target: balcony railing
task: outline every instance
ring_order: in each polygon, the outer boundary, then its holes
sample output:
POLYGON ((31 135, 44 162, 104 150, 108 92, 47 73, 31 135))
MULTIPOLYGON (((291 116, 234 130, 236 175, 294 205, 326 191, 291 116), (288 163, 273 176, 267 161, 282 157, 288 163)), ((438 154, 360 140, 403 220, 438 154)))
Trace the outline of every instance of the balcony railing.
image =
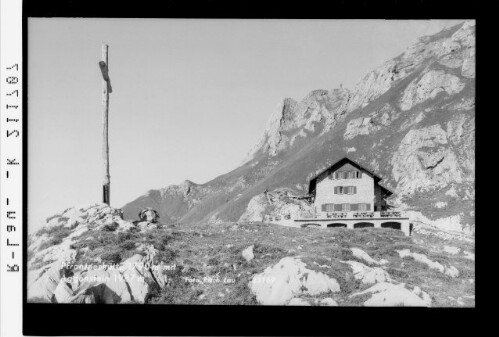
POLYGON ((315 212, 317 213, 303 212, 295 217, 289 214, 282 216, 266 216, 265 219, 267 221, 278 221, 296 219, 358 219, 381 218, 398 218, 407 217, 405 212, 397 211, 378 211, 374 212, 364 211, 351 211, 349 212, 315 212))

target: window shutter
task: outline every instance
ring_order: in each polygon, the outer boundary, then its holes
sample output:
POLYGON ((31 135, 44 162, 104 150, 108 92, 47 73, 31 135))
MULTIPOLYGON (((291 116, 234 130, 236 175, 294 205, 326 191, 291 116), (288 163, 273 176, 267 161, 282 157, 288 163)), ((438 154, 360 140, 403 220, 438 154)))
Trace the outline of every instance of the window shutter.
POLYGON ((359 205, 357 204, 351 204, 351 206, 350 206, 352 211, 358 211, 359 205))
POLYGON ((357 194, 357 188, 355 185, 353 188, 353 193, 356 194, 357 194))
POLYGON ((366 204, 366 210, 369 211, 371 210, 370 206, 372 206, 370 204, 366 204))
POLYGON ((324 212, 326 211, 326 204, 322 204, 321 207, 321 211, 324 212))
POLYGON ((337 190, 338 188, 339 187, 334 187, 334 194, 338 194, 337 190))
POLYGON ((342 205, 340 204, 334 204, 334 210, 337 211, 341 211, 342 209, 342 205))

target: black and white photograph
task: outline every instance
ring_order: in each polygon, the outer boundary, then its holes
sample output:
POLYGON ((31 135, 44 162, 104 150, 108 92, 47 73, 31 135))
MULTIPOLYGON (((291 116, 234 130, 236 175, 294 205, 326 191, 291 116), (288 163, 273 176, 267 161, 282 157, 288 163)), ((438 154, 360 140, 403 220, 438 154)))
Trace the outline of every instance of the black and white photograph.
POLYGON ((27 21, 28 125, 27 290, 27 303, 134 305, 153 306, 178 305, 475 308, 475 20, 279 19, 28 17, 27 21))

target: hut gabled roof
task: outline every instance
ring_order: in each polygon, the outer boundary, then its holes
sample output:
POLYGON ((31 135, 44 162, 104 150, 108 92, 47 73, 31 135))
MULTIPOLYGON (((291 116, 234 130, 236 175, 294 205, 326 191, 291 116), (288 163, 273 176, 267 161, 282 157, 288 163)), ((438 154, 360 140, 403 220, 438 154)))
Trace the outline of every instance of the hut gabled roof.
MULTIPOLYGON (((327 172, 333 172, 346 163, 348 163, 358 169, 368 174, 373 177, 376 183, 377 183, 383 179, 371 170, 361 165, 347 156, 345 156, 330 166, 314 176, 309 180, 309 195, 315 190, 316 184, 318 177, 327 172)), ((391 194, 394 193, 387 188, 380 185, 380 186, 391 194)))

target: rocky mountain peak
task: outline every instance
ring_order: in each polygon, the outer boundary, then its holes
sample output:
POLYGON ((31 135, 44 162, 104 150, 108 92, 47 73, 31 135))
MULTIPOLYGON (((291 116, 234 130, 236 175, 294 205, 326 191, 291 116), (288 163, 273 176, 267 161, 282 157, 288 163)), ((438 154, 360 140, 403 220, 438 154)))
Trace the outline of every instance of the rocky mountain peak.
POLYGON ((273 157, 290 148, 299 137, 307 137, 319 128, 323 133, 331 130, 337 122, 347 114, 363 108, 380 97, 402 80, 422 69, 438 59, 440 63, 452 67, 463 67, 462 72, 463 76, 474 77, 474 41, 475 25, 474 21, 468 21, 463 24, 448 28, 435 35, 420 38, 419 41, 410 46, 399 56, 384 63, 364 76, 355 86, 352 91, 342 87, 331 90, 313 90, 299 102, 291 98, 286 98, 277 105, 267 123, 262 137, 246 157, 244 162, 251 160, 259 153, 273 157))
POLYGON ((160 189, 161 195, 162 197, 167 194, 172 195, 181 195, 185 196, 189 194, 190 193, 192 188, 198 185, 189 180, 184 180, 183 182, 177 185, 170 185, 164 188, 160 189))
POLYGON ((285 202, 281 208, 269 205, 263 191, 274 192, 287 187, 299 193, 306 191, 310 175, 328 167, 346 155, 372 169, 383 178, 383 184, 395 192, 399 206, 419 211, 431 219, 456 218, 456 227, 472 228, 474 224, 474 191, 475 23, 470 21, 444 30, 434 35, 422 38, 396 57, 382 64, 367 74, 350 90, 342 87, 329 90, 322 89, 310 91, 301 101, 285 97, 275 108, 269 118, 262 136, 241 166, 200 186, 187 182, 178 186, 162 189, 163 193, 137 199, 124 207, 125 216, 133 216, 144 206, 157 205, 162 218, 168 217, 176 221, 237 221, 246 211, 253 218, 261 220, 264 214, 297 208, 304 209, 304 205, 285 202))
POLYGON ((269 118, 263 135, 258 143, 248 154, 244 162, 246 162, 254 158, 258 152, 273 157, 286 150, 295 143, 298 138, 305 138, 319 129, 323 130, 325 126, 330 127, 340 114, 344 112, 344 108, 350 97, 350 91, 344 87, 331 90, 323 90, 323 89, 311 91, 304 99, 299 102, 291 98, 286 98, 278 104, 269 118))

